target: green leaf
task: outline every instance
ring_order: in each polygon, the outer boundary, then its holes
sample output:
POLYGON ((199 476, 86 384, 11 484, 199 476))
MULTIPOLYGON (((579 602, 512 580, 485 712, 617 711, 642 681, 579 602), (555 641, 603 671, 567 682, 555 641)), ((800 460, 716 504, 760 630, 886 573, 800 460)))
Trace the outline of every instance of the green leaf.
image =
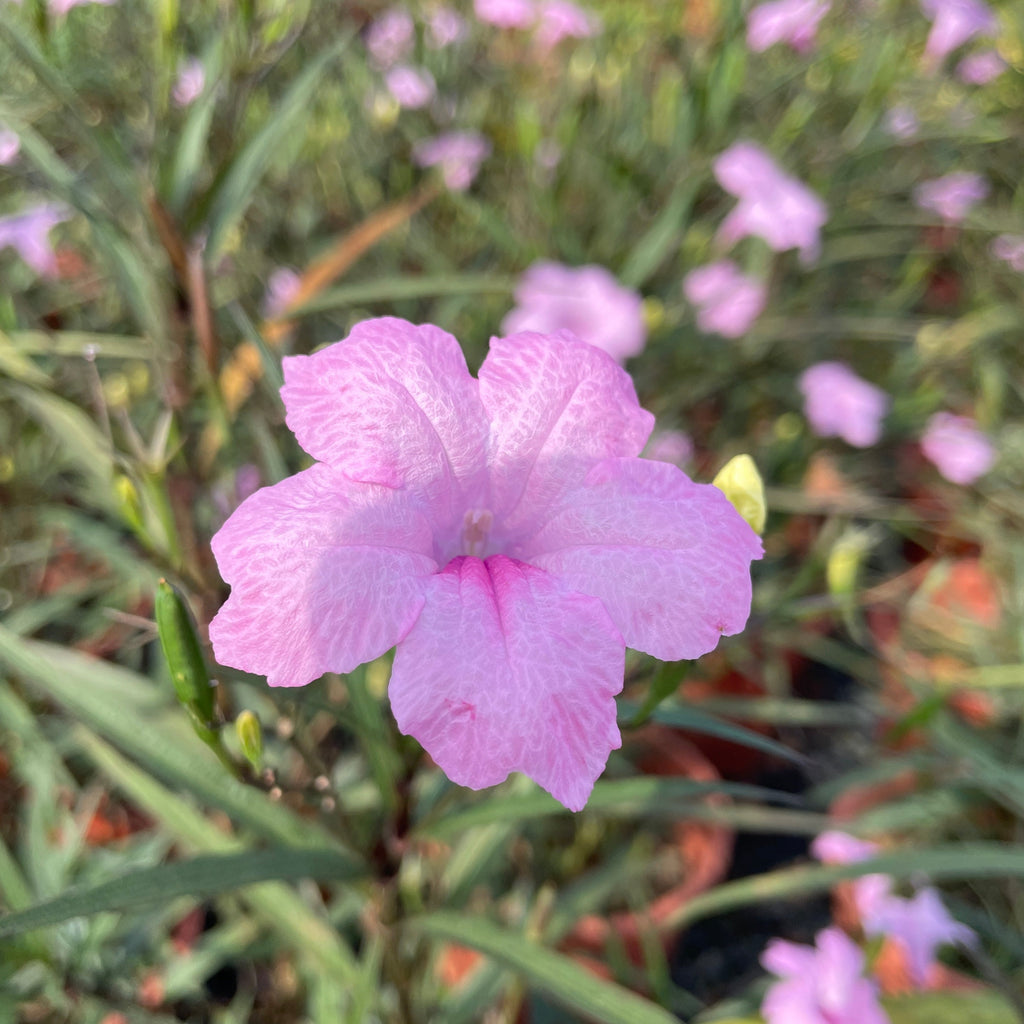
POLYGON ((498 961, 521 975, 530 987, 542 992, 567 1009, 604 1024, 679 1024, 676 1016, 616 984, 597 977, 566 955, 532 942, 520 934, 512 933, 486 920, 443 911, 408 919, 407 926, 417 932, 470 947, 498 961))
POLYGON ((373 303, 390 303, 406 299, 431 298, 441 296, 483 294, 488 293, 511 294, 515 287, 516 279, 488 274, 447 275, 388 277, 376 278, 371 281, 353 283, 326 290, 298 308, 290 317, 373 303))
POLYGON ((991 990, 970 991, 966 992, 945 990, 932 992, 922 992, 909 995, 884 999, 883 1004, 890 1017, 892 1024, 961 1024, 968 1021, 972 1024, 1018 1024, 1020 1017, 1008 1001, 1000 994, 991 990))
POLYGON ((129 910, 186 896, 201 899, 266 881, 294 881, 305 878, 326 881, 345 881, 357 876, 351 860, 331 851, 288 848, 244 852, 236 854, 201 856, 190 860, 138 870, 88 888, 71 890, 52 900, 0 918, 0 940, 39 928, 51 926, 75 918, 107 912, 129 910))
POLYGON ((278 151, 283 139, 295 131, 312 106, 312 99, 329 64, 344 51, 353 36, 348 33, 312 60, 291 85, 273 112, 267 117, 259 131, 237 154, 216 190, 208 220, 207 258, 212 262, 219 256, 228 233, 241 217, 251 201, 257 185, 278 151))

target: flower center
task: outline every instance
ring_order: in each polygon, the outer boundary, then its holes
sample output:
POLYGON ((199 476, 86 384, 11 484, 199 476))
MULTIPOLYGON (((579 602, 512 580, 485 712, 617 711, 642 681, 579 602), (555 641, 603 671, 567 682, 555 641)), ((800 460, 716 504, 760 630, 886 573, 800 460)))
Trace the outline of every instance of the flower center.
POLYGON ((493 515, 489 509, 470 509, 465 513, 462 534, 462 553, 467 556, 474 557, 484 557, 487 542, 493 523, 493 515))

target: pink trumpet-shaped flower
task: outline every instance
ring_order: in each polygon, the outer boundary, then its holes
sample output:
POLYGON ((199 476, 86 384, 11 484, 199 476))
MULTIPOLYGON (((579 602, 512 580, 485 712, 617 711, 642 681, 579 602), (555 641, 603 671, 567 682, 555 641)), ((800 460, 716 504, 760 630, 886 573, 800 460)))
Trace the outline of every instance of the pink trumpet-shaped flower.
POLYGON ((542 51, 551 50, 565 38, 585 38, 593 36, 600 30, 600 21, 597 16, 568 0, 542 0, 538 10, 538 21, 534 39, 542 51))
POLYGON ((413 161, 420 167, 439 166, 446 186, 453 191, 463 191, 469 188, 478 173, 480 165, 491 153, 491 143, 480 134, 471 132, 450 132, 416 142, 413 149, 413 161))
POLYGON ((762 965, 781 979, 770 986, 762 1004, 762 1012, 768 1024, 889 1024, 889 1019, 879 1003, 876 986, 864 976, 865 958, 861 950, 838 928, 828 928, 818 934, 814 948, 778 939, 770 941, 761 958, 762 965))
POLYGON ((969 485, 987 472, 995 462, 996 452, 992 442, 978 427, 973 419, 946 412, 937 412, 929 420, 921 439, 921 448, 926 457, 935 464, 944 477, 956 484, 969 485))
POLYGON ((762 238, 775 252, 798 248, 802 262, 809 262, 817 256, 820 246, 820 232, 827 219, 827 208, 821 199, 798 180, 784 173, 763 150, 750 142, 738 142, 722 153, 714 162, 714 173, 722 187, 740 199, 720 228, 720 236, 728 243, 750 235, 762 238))
POLYGON ((950 53, 974 37, 994 34, 997 28, 996 18, 991 9, 980 0, 921 0, 921 7, 927 17, 933 22, 925 47, 925 62, 934 68, 950 53))
POLYGON ((214 650, 222 663, 267 676, 271 686, 302 686, 325 672, 347 672, 397 646, 388 696, 400 730, 415 737, 453 781, 475 789, 495 785, 513 771, 523 771, 570 809, 582 808, 611 750, 620 745, 614 697, 622 687, 625 645, 668 659, 695 658, 744 626, 750 608, 750 561, 761 556, 760 541, 716 487, 692 483, 677 467, 639 458, 654 418, 639 406, 630 377, 605 354, 566 333, 495 338, 477 379, 470 376, 457 340, 438 328, 385 317, 357 324, 348 338, 315 354, 284 359, 286 422, 316 465, 248 498, 213 539, 213 552, 233 592, 209 627, 214 650))
POLYGON ((745 274, 731 261, 720 261, 692 270, 684 280, 684 295, 697 309, 697 323, 702 331, 721 334, 726 337, 737 338, 746 333, 763 310, 768 291, 763 283, 745 274))
POLYGON ((763 52, 775 44, 785 42, 799 53, 806 53, 812 48, 818 24, 830 8, 830 0, 772 0, 754 7, 748 15, 747 40, 749 48, 755 52, 763 52))
POLYGON ((415 25, 410 12, 400 8, 393 8, 384 12, 371 23, 366 32, 364 41, 374 64, 381 70, 387 70, 407 57, 413 50, 415 43, 415 25))
POLYGON ((96 3, 106 5, 110 5, 116 2, 116 0, 49 0, 49 11, 52 16, 61 16, 65 15, 73 8, 88 3, 96 3))
POLYGON ((409 109, 419 109, 427 105, 436 96, 436 83, 429 70, 403 65, 399 65, 389 70, 385 77, 385 82, 390 94, 400 106, 409 109))
POLYGON ((641 297, 637 293, 622 286, 607 269, 594 265, 575 268, 551 261, 540 261, 530 266, 521 277, 515 291, 516 305, 502 321, 502 330, 509 335, 529 330, 547 334, 566 329, 621 362, 643 350, 646 339, 646 328, 643 318, 641 297))
POLYGON ((536 21, 538 13, 535 0, 473 0, 474 13, 479 20, 502 28, 513 28, 522 29, 531 27, 536 21))
POLYGON ((190 58, 182 64, 172 90, 172 98, 175 104, 180 107, 186 107, 193 103, 203 92, 206 82, 205 69, 202 61, 196 58, 190 58))
POLYGON ((455 9, 447 6, 440 6, 429 13, 427 38, 428 44, 435 49, 442 49, 461 41, 468 33, 468 28, 464 19, 455 9))
POLYGON ((1007 64, 993 48, 964 56, 957 67, 957 75, 960 80, 968 84, 977 85, 985 85, 1001 75, 1007 68, 1007 64))
POLYGON ((855 447, 868 447, 876 443, 881 435, 881 424, 891 402, 885 392, 864 380, 843 363, 828 361, 815 364, 801 375, 799 386, 805 398, 805 413, 812 428, 819 436, 838 436, 855 447))
POLYGON ((994 256, 1008 263, 1011 268, 1020 273, 1024 273, 1024 235, 1017 235, 1003 234, 994 239, 990 246, 990 250, 994 256))
POLYGON ((17 251, 23 260, 41 276, 46 277, 56 276, 58 270, 56 257, 48 236, 53 227, 69 218, 69 212, 65 207, 52 203, 41 203, 13 216, 0 218, 0 249, 11 247, 17 251))
POLYGON ((939 178, 921 183, 914 190, 914 200, 920 208, 935 213, 948 223, 961 223, 974 206, 985 198, 989 190, 988 184, 981 175, 971 172, 954 172, 939 178))

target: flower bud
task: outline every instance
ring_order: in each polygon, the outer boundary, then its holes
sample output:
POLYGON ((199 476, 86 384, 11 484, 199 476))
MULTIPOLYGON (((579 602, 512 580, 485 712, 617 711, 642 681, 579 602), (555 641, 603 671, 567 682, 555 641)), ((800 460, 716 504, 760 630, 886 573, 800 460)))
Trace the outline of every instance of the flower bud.
POLYGON ((765 526, 766 514, 766 504, 763 481, 752 458, 745 453, 731 459, 718 473, 712 483, 722 491, 744 519, 758 535, 762 534, 765 526))
POLYGON ((235 720, 235 731, 243 753, 246 758, 255 770, 260 771, 262 760, 263 746, 261 725, 256 715, 251 710, 243 710, 235 720))
POLYGON ((194 718, 197 725, 208 731, 212 728, 214 717, 213 691, 194 623, 187 604, 178 590, 162 578, 158 585, 155 601, 155 615, 160 639, 178 699, 194 718))

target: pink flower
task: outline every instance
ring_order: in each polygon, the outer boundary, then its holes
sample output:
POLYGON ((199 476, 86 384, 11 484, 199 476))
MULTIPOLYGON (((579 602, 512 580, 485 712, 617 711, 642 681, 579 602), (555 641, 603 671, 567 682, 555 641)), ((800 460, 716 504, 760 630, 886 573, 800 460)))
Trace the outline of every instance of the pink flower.
POLYGON ((382 70, 386 70, 405 58, 411 53, 414 45, 415 27, 412 17, 405 9, 393 8, 386 11, 374 20, 367 29, 364 39, 365 44, 375 65, 382 70))
POLYGON ((474 0, 474 13, 479 20, 502 28, 514 28, 523 29, 531 27, 537 18, 537 9, 534 0, 474 0))
POLYGON ((52 16, 61 16, 65 15, 73 8, 86 3, 97 3, 107 5, 113 4, 117 0, 49 0, 49 11, 52 16))
POLYGON ((992 10, 980 0, 921 0, 921 6, 925 14, 933 22, 925 47, 925 61, 930 66, 935 67, 951 52, 976 36, 994 34, 998 26, 992 10))
POLYGON ((904 948, 907 955, 912 980, 918 987, 925 984, 929 970, 936 961, 935 953, 940 946, 948 944, 968 944, 976 937, 971 929, 952 918, 944 906, 937 891, 931 887, 921 888, 912 898, 902 898, 890 895, 876 904, 871 913, 865 914, 861 908, 863 930, 867 936, 888 936, 904 948))
POLYGON ((766 153, 752 143, 738 142, 722 153, 714 162, 715 175, 722 187, 739 198, 737 205, 727 217, 720 230, 721 238, 730 243, 751 235, 763 238, 771 248, 778 252, 797 247, 803 262, 815 259, 820 247, 820 231, 827 219, 827 208, 820 198, 800 182, 782 172, 766 153))
POLYGON ((861 378, 843 363, 829 361, 815 364, 800 376, 799 387, 805 398, 805 413, 812 428, 819 436, 838 436, 855 447, 867 447, 876 443, 881 435, 881 425, 890 403, 886 393, 861 378))
POLYGON ((487 139, 476 133, 451 132, 416 142, 413 149, 413 160, 419 166, 428 168, 439 164, 446 187, 454 191, 464 191, 470 186, 478 173, 480 164, 491 154, 491 144, 487 139))
POLYGON ((945 478, 956 484, 969 485, 987 472, 995 462, 996 452, 990 440, 977 426, 973 419, 944 412, 937 412, 929 420, 921 440, 921 448, 926 457, 933 462, 945 478))
POLYGON ((921 183, 914 190, 914 201, 920 208, 937 214, 947 223, 957 223, 962 222, 973 206, 985 198, 989 190, 988 184, 981 175, 970 172, 955 172, 939 178, 921 183))
POLYGON ((903 140, 908 140, 912 138, 918 133, 920 126, 917 116, 911 108, 905 105, 898 105, 891 108, 886 114, 883 122, 885 131, 896 138, 903 140))
POLYGON ((280 319, 295 299, 301 284, 301 277, 296 271, 287 267, 282 267, 274 270, 270 276, 264 301, 263 310, 264 317, 269 320, 280 319))
POLYGON ((643 318, 641 296, 623 287, 607 269, 594 265, 573 268, 555 262, 541 261, 530 266, 521 277, 515 291, 515 306, 502 321, 502 331, 509 335, 529 330, 547 334, 566 329, 584 341, 606 352, 620 362, 642 351, 646 340, 646 328, 643 318))
POLYGON ((199 59, 191 58, 182 64, 172 91, 172 98, 175 104, 181 107, 189 106, 201 95, 205 87, 206 78, 203 64, 199 59))
POLYGON ((956 72, 961 81, 974 85, 983 85, 992 81, 1003 73, 1007 66, 996 50, 989 49, 968 55, 960 61, 956 72))
POLYGON ((698 308, 697 323, 702 331, 735 338, 745 334, 763 310, 768 291, 761 282, 740 272, 736 264, 730 261, 719 261, 691 271, 684 280, 683 290, 687 299, 698 308))
POLYGON ((1024 236, 1004 234, 994 239, 991 245, 990 250, 994 256, 1008 263, 1017 272, 1024 273, 1024 236))
POLYGON ((654 434, 648 444, 644 452, 645 457, 653 460, 667 462, 681 467, 690 461, 694 452, 693 442, 688 435, 678 430, 665 430, 654 434))
POLYGON ((748 15, 747 41, 749 48, 755 52, 762 52, 779 42, 785 42, 798 52, 805 53, 812 48, 818 24, 830 8, 830 0, 774 0, 754 7, 748 15))
POLYGON ((862 951, 838 928, 828 928, 818 934, 815 948, 775 939, 770 942, 761 957, 762 966, 782 979, 770 986, 762 1004, 762 1012, 768 1024, 889 1024, 889 1019, 879 1003, 876 986, 863 976, 865 961, 862 951))
POLYGON ((18 214, 0 219, 0 248, 13 247, 24 261, 42 277, 51 277, 57 274, 57 261, 48 237, 53 227, 69 218, 70 214, 66 208, 54 203, 41 203, 18 214))
POLYGON ((397 645, 388 695, 399 729, 414 736, 454 782, 476 789, 494 785, 522 770, 569 808, 581 809, 611 750, 620 745, 614 697, 622 687, 625 645, 667 659, 695 658, 744 626, 751 602, 749 563, 763 552, 759 540, 716 487, 694 484, 677 467, 638 458, 654 419, 639 406, 630 377, 606 355, 567 334, 494 338, 477 380, 470 376, 457 340, 437 327, 384 318, 359 323, 342 343, 284 361, 286 422, 315 465, 247 499, 212 540, 213 553, 233 593, 210 625, 210 638, 221 663, 267 676, 271 686, 301 686, 327 672, 347 673, 397 645))
POLYGON ((427 41, 430 46, 435 49, 442 49, 463 39, 467 34, 466 22, 458 12, 451 7, 441 6, 433 10, 429 15, 427 41))
POLYGON ((817 836, 811 845, 811 851, 814 857, 826 864, 835 865, 844 865, 870 859, 880 850, 876 843, 860 839, 838 830, 829 830, 817 836))
POLYGON ((9 166, 16 160, 20 151, 20 140, 18 135, 14 132, 6 128, 0 127, 0 166, 9 166))
POLYGON ((436 95, 436 85, 433 77, 428 70, 401 65, 394 67, 386 73, 385 82, 390 94, 400 106, 409 109, 418 109, 427 105, 436 95))
POLYGON ((535 40, 540 49, 545 51, 552 49, 565 38, 586 38, 595 35, 600 29, 600 21, 596 16, 568 0, 542 0, 537 12, 538 22, 535 34, 535 40))

